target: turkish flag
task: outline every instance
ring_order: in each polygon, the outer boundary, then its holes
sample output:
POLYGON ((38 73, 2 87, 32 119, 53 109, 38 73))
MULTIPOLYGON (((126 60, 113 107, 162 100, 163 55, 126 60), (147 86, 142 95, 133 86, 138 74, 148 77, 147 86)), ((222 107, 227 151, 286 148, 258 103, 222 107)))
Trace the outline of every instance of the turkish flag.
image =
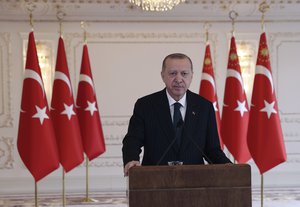
POLYGON ((220 131, 220 116, 218 102, 216 86, 215 81, 213 68, 211 54, 210 49, 210 45, 208 44, 207 43, 205 51, 205 55, 203 65, 202 75, 199 92, 199 95, 205 98, 211 102, 213 103, 217 125, 220 143, 221 146, 223 150, 223 146, 224 147, 220 131))
POLYGON ((247 145, 247 130, 249 118, 249 110, 242 77, 241 72, 237 51, 236 46, 235 39, 232 35, 231 41, 228 60, 227 73, 223 103, 222 117, 221 124, 221 132, 224 143, 234 158, 238 163, 244 163, 248 161, 251 157, 247 145))
POLYGON ((248 146, 254 161, 262 174, 286 160, 286 153, 280 121, 279 114, 274 87, 267 43, 266 34, 262 32, 260 39, 258 54, 255 73, 251 104, 248 133, 248 146))
POLYGON ((78 115, 80 124, 82 139, 84 151, 89 159, 90 160, 94 159, 106 151, 103 132, 100 118, 99 109, 97 103, 96 94, 92 75, 87 45, 85 44, 83 47, 83 50, 81 68, 78 86, 78 90, 76 104, 78 108, 78 115))
POLYGON ((84 159, 83 150, 80 131, 79 124, 76 112, 72 87, 70 79, 66 56, 65 52, 64 41, 60 36, 58 44, 56 66, 51 105, 51 115, 53 122, 54 127, 59 151, 60 162, 66 172, 81 164, 84 159))
POLYGON ((21 104, 21 109, 19 121, 19 126, 17 144, 18 151, 23 162, 33 176, 36 183, 50 173, 59 167, 59 160, 57 147, 52 123, 49 111, 43 82, 39 65, 33 31, 29 35, 27 52, 26 67, 24 73, 23 88, 21 104))

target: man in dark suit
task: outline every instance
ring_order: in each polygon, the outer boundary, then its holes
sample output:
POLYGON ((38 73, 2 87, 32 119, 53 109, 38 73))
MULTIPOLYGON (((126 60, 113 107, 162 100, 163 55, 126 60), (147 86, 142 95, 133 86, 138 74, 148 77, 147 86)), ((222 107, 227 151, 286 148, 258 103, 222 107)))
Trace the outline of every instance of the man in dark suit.
POLYGON ((219 163, 231 163, 220 148, 219 139, 216 123, 214 109, 212 103, 196 94, 188 90, 193 76, 193 67, 191 59, 188 56, 178 53, 168 55, 163 61, 161 75, 166 86, 163 90, 144 97, 137 100, 135 105, 133 114, 130 120, 128 131, 123 141, 123 146, 122 150, 123 154, 124 170, 124 174, 128 176, 128 172, 131 167, 140 165, 140 158, 141 148, 144 147, 144 152, 142 165, 166 165, 170 161, 179 161, 185 164, 204 164, 203 156, 208 163, 218 164, 219 163))

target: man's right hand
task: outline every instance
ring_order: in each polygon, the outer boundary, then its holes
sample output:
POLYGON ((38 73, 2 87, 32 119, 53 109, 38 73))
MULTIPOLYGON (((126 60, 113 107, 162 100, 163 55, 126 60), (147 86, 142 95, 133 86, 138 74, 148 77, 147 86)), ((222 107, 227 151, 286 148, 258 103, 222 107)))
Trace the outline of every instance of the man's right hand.
POLYGON ((124 176, 128 176, 129 169, 134 166, 141 166, 140 162, 138 161, 131 161, 127 163, 124 168, 124 176))

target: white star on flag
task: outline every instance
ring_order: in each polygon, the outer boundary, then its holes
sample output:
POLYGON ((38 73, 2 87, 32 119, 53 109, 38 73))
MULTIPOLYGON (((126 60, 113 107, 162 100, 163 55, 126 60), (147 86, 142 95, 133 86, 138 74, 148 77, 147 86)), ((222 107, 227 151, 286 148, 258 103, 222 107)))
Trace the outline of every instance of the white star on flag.
POLYGON ((97 102, 90 103, 92 102, 87 101, 88 105, 87 109, 86 107, 85 110, 86 111, 90 111, 91 115, 92 117, 93 115, 93 114, 96 110, 97 112, 96 103, 97 102))
POLYGON ((215 111, 218 111, 217 103, 216 100, 213 104, 213 106, 215 111))
POLYGON ((234 111, 239 111, 241 115, 242 118, 244 114, 246 112, 248 112, 248 111, 245 105, 246 103, 246 101, 241 102, 238 100, 237 99, 237 104, 238 104, 237 108, 234 109, 234 111))
POLYGON ((70 120, 72 115, 76 115, 76 114, 73 109, 73 105, 72 103, 69 107, 68 105, 64 103, 64 106, 65 110, 60 113, 62 114, 66 114, 69 120, 70 120))
POLYGON ((48 115, 46 113, 46 107, 47 109, 46 105, 45 107, 41 109, 41 108, 35 105, 35 107, 37 111, 38 112, 31 117, 33 118, 37 118, 39 119, 41 124, 43 124, 44 119, 49 119, 48 115))
POLYGON ((264 101, 265 107, 260 110, 262 112, 266 112, 269 120, 270 118, 272 113, 278 114, 276 113, 278 112, 274 109, 275 101, 271 102, 273 103, 268 103, 265 99, 264 101))

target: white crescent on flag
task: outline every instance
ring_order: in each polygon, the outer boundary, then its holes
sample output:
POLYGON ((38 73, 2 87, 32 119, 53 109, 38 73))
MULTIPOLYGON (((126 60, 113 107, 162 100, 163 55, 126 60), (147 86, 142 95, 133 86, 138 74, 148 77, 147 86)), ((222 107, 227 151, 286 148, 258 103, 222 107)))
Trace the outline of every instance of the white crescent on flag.
POLYGON ((43 92, 43 96, 45 95, 44 86, 43 87, 43 82, 39 74, 33 70, 31 69, 25 69, 24 76, 24 80, 28 78, 30 78, 36 80, 39 84, 40 85, 43 92))
POLYGON ((94 95, 95 93, 95 91, 93 81, 90 76, 82 74, 81 73, 79 80, 79 82, 84 81, 91 85, 91 86, 93 89, 94 95))
POLYGON ((55 73, 55 77, 54 81, 57 80, 61 80, 65 82, 68 86, 70 91, 70 95, 72 95, 71 83, 70 82, 69 78, 63 73, 59 71, 56 71, 55 73))
POLYGON ((261 65, 257 65, 256 67, 256 71, 255 74, 260 74, 266 76, 268 78, 272 88, 272 93, 274 92, 274 88, 272 76, 271 72, 265 67, 261 65))
POLYGON ((211 82, 209 83, 213 86, 214 90, 215 95, 216 93, 215 84, 214 79, 211 75, 207 73, 203 73, 202 76, 202 78, 200 79, 205 80, 209 82, 211 82))
POLYGON ((244 91, 244 87, 242 78, 240 73, 237 71, 233 69, 228 69, 227 72, 227 77, 233 77, 237 79, 239 81, 242 88, 242 91, 244 91))

